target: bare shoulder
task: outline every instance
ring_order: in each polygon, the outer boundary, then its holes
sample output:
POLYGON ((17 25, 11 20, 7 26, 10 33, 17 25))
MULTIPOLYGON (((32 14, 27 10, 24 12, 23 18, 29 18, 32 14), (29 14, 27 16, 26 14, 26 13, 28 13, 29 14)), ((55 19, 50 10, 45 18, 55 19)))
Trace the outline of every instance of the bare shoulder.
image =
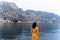
POLYGON ((35 28, 38 29, 38 27, 35 28))

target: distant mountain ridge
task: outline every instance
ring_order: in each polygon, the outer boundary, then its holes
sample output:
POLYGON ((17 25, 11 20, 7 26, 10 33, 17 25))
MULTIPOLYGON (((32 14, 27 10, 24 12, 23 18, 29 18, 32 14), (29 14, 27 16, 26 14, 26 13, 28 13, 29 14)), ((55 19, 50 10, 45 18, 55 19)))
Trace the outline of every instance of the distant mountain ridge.
POLYGON ((42 21, 40 22, 44 21, 55 20, 59 21, 57 20, 60 20, 60 16, 57 15, 52 13, 41 11, 28 10, 24 11, 20 8, 19 9, 15 3, 7 2, 0 2, 0 17, 4 18, 6 20, 14 20, 27 21, 42 21))
POLYGON ((52 20, 60 20, 60 16, 57 15, 52 13, 40 11, 28 10, 25 11, 26 13, 27 14, 33 18, 34 17, 38 20, 44 19, 43 20, 45 19, 52 20), (33 15, 33 16, 32 17, 32 15, 33 15))

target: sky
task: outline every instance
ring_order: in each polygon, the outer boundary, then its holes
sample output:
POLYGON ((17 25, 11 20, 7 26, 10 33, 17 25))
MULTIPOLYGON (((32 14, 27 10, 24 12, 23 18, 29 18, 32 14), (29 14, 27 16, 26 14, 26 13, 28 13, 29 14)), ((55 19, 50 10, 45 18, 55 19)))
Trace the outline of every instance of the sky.
POLYGON ((1 1, 13 2, 16 3, 16 4, 18 7, 23 9, 24 10, 30 9, 33 10, 40 11, 44 11, 54 13, 60 16, 60 0, 0 0, 1 1))

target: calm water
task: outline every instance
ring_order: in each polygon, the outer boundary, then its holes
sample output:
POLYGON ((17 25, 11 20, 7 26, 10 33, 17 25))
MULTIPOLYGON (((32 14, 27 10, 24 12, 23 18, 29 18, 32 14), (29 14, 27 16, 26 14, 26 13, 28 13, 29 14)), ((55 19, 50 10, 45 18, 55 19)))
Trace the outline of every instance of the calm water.
MULTIPOLYGON (((31 28, 32 24, 30 23, 25 23, 27 24, 21 23, 0 23, 0 40, 31 40, 31 28)), ((39 31, 39 40, 60 40, 60 23, 44 23, 46 24, 41 23, 39 25, 38 23, 39 31)))

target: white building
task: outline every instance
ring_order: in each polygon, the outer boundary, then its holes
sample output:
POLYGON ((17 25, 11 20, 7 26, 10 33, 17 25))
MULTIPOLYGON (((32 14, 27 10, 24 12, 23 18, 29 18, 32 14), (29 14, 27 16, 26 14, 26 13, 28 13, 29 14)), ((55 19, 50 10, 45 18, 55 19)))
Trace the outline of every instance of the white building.
POLYGON ((0 22, 4 21, 4 19, 2 18, 0 18, 0 22))
POLYGON ((19 24, 21 21, 18 21, 19 24))
POLYGON ((11 20, 4 20, 4 22, 11 22, 11 20))
POLYGON ((4 20, 1 16, 0 18, 0 22, 3 22, 4 20))

